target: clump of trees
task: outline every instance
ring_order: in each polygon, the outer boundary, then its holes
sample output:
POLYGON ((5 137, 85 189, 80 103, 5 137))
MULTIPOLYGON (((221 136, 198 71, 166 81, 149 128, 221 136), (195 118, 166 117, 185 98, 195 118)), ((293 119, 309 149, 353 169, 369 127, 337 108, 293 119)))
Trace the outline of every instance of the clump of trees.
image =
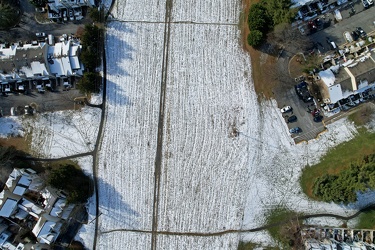
POLYGON ((86 25, 83 33, 81 38, 82 44, 82 50, 80 54, 80 59, 84 65, 86 70, 82 78, 78 81, 77 88, 83 93, 89 94, 90 93, 97 93, 100 91, 101 83, 101 75, 97 72, 97 68, 101 65, 103 42, 103 29, 95 25, 86 25))
POLYGON ((301 222, 299 218, 302 215, 283 207, 277 207, 270 210, 266 213, 267 230, 271 236, 278 244, 279 248, 286 249, 302 249, 303 244, 302 243, 301 233, 300 231, 301 227, 300 226, 301 222))
POLYGON ((71 164, 64 165, 60 165, 59 167, 52 169, 49 173, 47 177, 47 184, 58 189, 64 190, 67 194, 67 201, 70 203, 79 203, 86 202, 88 198, 92 195, 93 191, 92 187, 93 187, 91 178, 85 175, 83 171, 77 168, 71 164))
POLYGON ((352 163, 348 169, 344 170, 337 174, 326 174, 316 179, 313 186, 313 194, 320 199, 327 202, 331 202, 342 203, 346 204, 357 201, 357 193, 364 192, 370 189, 375 189, 375 154, 366 156, 361 162, 356 163, 352 163))
POLYGON ((14 26, 18 23, 19 19, 20 10, 19 9, 14 2, 9 0, 0 0, 0 29, 8 29, 14 26))
POLYGON ((296 10, 291 8, 292 4, 290 0, 260 0, 259 3, 253 4, 250 8, 248 18, 248 24, 250 31, 247 39, 249 44, 254 47, 259 46, 264 40, 267 34, 274 29, 275 26, 285 23, 290 24, 296 14, 296 10))

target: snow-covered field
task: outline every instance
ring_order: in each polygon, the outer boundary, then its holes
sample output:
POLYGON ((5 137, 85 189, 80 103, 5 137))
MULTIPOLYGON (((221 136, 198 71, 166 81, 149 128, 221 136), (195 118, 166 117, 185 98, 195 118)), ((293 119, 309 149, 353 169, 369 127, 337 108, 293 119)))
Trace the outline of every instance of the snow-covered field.
POLYGON ((61 111, 38 114, 21 119, 27 135, 32 137, 31 147, 33 152, 33 156, 44 158, 57 158, 88 152, 94 149, 100 121, 100 116, 101 110, 97 108, 86 107, 78 111, 61 111))
MULTIPOLYGON (((294 145, 275 102, 258 103, 252 85, 250 59, 241 49, 237 24, 240 12, 240 1, 179 1, 172 1, 170 36, 170 44, 168 48, 164 119, 163 127, 159 132, 163 133, 159 198, 155 203, 158 209, 157 220, 157 231, 202 233, 254 228, 264 224, 264 212, 278 205, 282 205, 298 211, 349 214, 353 212, 352 208, 308 201, 299 188, 298 179, 302 168, 307 164, 313 164, 331 147, 354 136, 356 128, 344 120, 331 125, 328 132, 309 144, 294 145)), ((118 248, 122 246, 132 249, 150 248, 154 198, 154 171, 157 151, 158 123, 163 64, 165 2, 156 0, 148 4, 147 12, 143 11, 144 1, 117 1, 112 13, 114 17, 124 22, 112 21, 107 32, 107 57, 108 95, 107 118, 99 160, 100 200, 99 249, 118 248), (150 231, 145 233, 124 232, 133 229, 150 231)), ((240 236, 233 233, 216 237, 157 235, 156 249, 236 249, 240 236)), ((268 238, 262 233, 242 235, 245 240, 261 241, 268 238)))
MULTIPOLYGON (((129 228, 151 230, 154 177, 154 163, 156 151, 156 139, 158 118, 162 55, 163 24, 142 24, 112 23, 107 30, 107 100, 106 121, 103 140, 100 150, 98 171, 99 177, 100 206, 106 206, 102 210, 100 230, 104 231, 116 228, 129 228)), ((124 242, 132 240, 125 237, 124 242)), ((125 234, 131 238, 133 234, 125 234)), ((117 236, 113 234, 114 240, 117 236)))
POLYGON ((236 39, 239 35, 237 27, 214 25, 173 25, 172 30, 168 72, 163 149, 163 160, 160 196, 159 221, 159 230, 190 232, 213 232, 225 229, 235 229, 241 226, 242 216, 247 178, 247 167, 256 154, 248 149, 248 136, 256 138, 257 124, 251 120, 250 113, 256 118, 257 110, 256 97, 250 86, 250 65, 249 58, 244 55, 236 39), (238 137, 232 135, 234 128, 242 132, 238 137), (215 43, 211 42, 213 37, 221 37, 215 43))
MULTIPOLYGON (((309 201, 299 187, 298 179, 304 166, 317 163, 320 157, 332 147, 355 136, 356 132, 354 125, 343 119, 328 126, 328 132, 321 135, 319 139, 297 145, 293 142, 275 101, 265 101, 259 105, 252 84, 250 58, 242 50, 237 22, 240 12, 240 1, 175 0, 173 4, 167 62, 163 65, 165 16, 165 1, 154 1, 118 0, 112 13, 114 17, 125 22, 113 21, 108 24, 106 36, 107 70, 107 107, 102 142, 99 149, 98 165, 99 217, 95 218, 94 199, 89 201, 89 224, 84 226, 76 238, 82 241, 88 249, 93 249, 94 219, 99 221, 97 249, 149 249, 153 243, 151 235, 153 216, 155 178, 154 174, 157 151, 159 114, 162 79, 166 76, 164 122, 159 132, 163 133, 159 198, 157 202, 157 230, 165 232, 194 233, 211 233, 229 230, 252 229, 263 225, 265 220, 264 214, 277 206, 284 206, 299 212, 350 215, 360 207, 373 200, 374 193, 364 194, 358 203, 345 206, 309 201), (166 75, 162 75, 163 66, 167 65, 166 75), (139 230, 147 232, 131 232, 125 230, 139 230)), ((54 158, 87 152, 93 150, 100 119, 100 110, 96 108, 86 108, 80 112, 67 111, 43 114, 26 119, 1 118, 1 134, 32 134, 32 147, 37 156, 54 158)), ((158 234, 155 249, 236 249, 239 239, 268 243, 273 241, 263 232, 241 234, 231 233, 216 236, 172 235, 158 234)), ((92 174, 92 156, 78 159, 79 163, 87 173, 92 174)), ((340 224, 341 220, 316 218, 307 222, 314 224, 340 224)), ((107 8, 111 1, 104 1, 107 8)), ((100 98, 96 98, 95 103, 100 103, 100 98)))

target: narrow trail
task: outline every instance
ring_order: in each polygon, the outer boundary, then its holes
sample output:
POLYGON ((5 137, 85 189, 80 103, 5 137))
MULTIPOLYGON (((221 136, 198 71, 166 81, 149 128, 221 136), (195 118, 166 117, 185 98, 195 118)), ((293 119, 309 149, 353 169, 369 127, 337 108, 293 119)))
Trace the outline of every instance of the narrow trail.
POLYGON ((56 161, 67 160, 82 157, 86 156, 90 156, 94 155, 95 149, 93 151, 89 152, 82 153, 68 156, 57 158, 47 158, 29 157, 18 157, 21 159, 33 161, 37 161, 52 162, 56 161))
POLYGON ((115 18, 112 18, 108 21, 112 22, 116 22, 133 23, 137 23, 156 24, 183 24, 202 25, 206 25, 225 26, 238 26, 238 23, 226 23, 208 22, 204 22, 186 21, 162 21, 164 22, 158 21, 154 21, 136 20, 123 20, 115 18))
POLYGON ((168 61, 170 40, 171 26, 171 16, 173 0, 167 0, 165 5, 166 11, 165 18, 164 35, 163 52, 161 82, 160 98, 159 115, 158 127, 157 140, 157 146, 155 159, 154 178, 153 213, 152 219, 152 223, 151 250, 155 250, 157 245, 158 214, 159 210, 160 188, 160 180, 162 163, 163 151, 163 139, 164 133, 163 126, 164 128, 165 115, 164 113, 165 109, 166 91, 168 68, 168 61))
MULTIPOLYGON (((200 232, 184 232, 162 231, 155 231, 157 232, 146 230, 122 229, 115 229, 106 231, 102 231, 101 234, 104 234, 116 232, 126 232, 145 233, 152 234, 156 233, 160 235, 181 236, 186 236, 207 237, 211 237, 220 236, 228 234, 232 234, 245 233, 262 231, 270 228, 282 225, 288 223, 291 219, 286 219, 276 223, 270 224, 255 228, 249 229, 244 229, 234 230, 236 229, 213 232, 206 232, 208 233, 200 232)), ((305 215, 293 218, 294 219, 302 220, 314 218, 327 217, 333 217, 337 219, 348 220, 355 218, 363 212, 370 210, 375 209, 375 205, 370 206, 360 210, 354 214, 349 216, 344 216, 326 213, 315 214, 309 215, 305 215)))

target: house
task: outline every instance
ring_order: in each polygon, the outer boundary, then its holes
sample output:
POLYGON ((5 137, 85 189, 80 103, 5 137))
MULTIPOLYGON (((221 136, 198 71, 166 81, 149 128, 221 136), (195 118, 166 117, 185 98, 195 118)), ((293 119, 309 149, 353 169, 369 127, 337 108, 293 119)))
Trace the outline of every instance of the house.
POLYGON ((82 47, 77 40, 68 39, 52 45, 43 42, 36 45, 31 44, 6 46, 0 44, 0 87, 1 92, 21 91, 25 90, 25 86, 31 81, 34 87, 41 89, 49 84, 50 84, 50 79, 63 80, 67 77, 72 76, 82 76, 84 68, 82 64, 79 60, 79 55, 82 47))
POLYGON ((327 69, 319 72, 317 83, 320 87, 321 92, 324 104, 334 104, 350 96, 359 94, 360 97, 363 92, 370 90, 375 86, 375 53, 366 50, 356 58, 351 59, 337 65, 334 65, 327 69))
MULTIPOLYGON (((68 204, 65 195, 61 192, 51 187, 45 187, 44 183, 37 173, 31 169, 19 169, 15 168, 9 176, 6 182, 4 189, 0 194, 0 222, 4 219, 6 219, 17 225, 21 223, 28 226, 30 231, 34 234, 37 240, 41 246, 49 245, 55 241, 60 234, 62 228, 67 222, 75 206, 74 204, 68 204)), ((7 241, 13 234, 4 230, 7 228, 0 223, 0 245, 0 249, 17 249, 12 245, 7 248, 3 248, 1 244, 12 244, 7 241)), ((21 241, 19 244, 23 244, 21 241)))
POLYGON ((60 219, 46 214, 43 214, 38 220, 38 221, 32 231, 32 232, 37 238, 38 242, 48 244, 50 244, 54 242, 60 233, 60 230, 62 226, 60 219))
POLYGON ((82 7, 95 7, 95 0, 48 0, 48 5, 47 3, 48 11, 48 17, 51 19, 56 19, 63 18, 64 22, 68 20, 68 15, 67 10, 71 10, 75 19, 78 20, 82 19, 82 7))

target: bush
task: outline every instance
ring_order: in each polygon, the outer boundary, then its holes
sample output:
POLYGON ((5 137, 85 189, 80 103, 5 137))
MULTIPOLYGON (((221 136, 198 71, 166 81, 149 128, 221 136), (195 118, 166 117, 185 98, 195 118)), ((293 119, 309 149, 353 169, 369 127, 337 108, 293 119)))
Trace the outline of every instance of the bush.
POLYGON ((80 59, 85 66, 88 71, 95 71, 98 66, 100 66, 102 54, 103 38, 103 30, 97 26, 93 25, 86 25, 83 33, 81 38, 82 42, 82 50, 80 55, 80 59))
POLYGON ((268 30, 268 21, 269 19, 266 10, 262 5, 258 3, 259 4, 253 4, 250 8, 248 18, 248 23, 250 31, 257 30, 259 30, 263 32, 267 32, 268 30))
POLYGON ((102 78, 98 72, 85 72, 82 78, 78 81, 77 86, 81 93, 87 94, 94 93, 99 93, 100 91, 101 86, 102 78))
POLYGON ((19 19, 18 14, 20 12, 18 8, 14 7, 11 5, 7 3, 4 3, 0 2, 0 29, 8 29, 16 25, 19 19))
POLYGON ((247 38, 248 44, 251 46, 256 47, 260 45, 262 43, 263 39, 263 33, 261 31, 257 30, 251 30, 247 38))
POLYGON ((301 221, 297 218, 303 215, 282 207, 277 207, 268 211, 266 215, 267 226, 268 224, 267 231, 271 236, 278 244, 283 249, 301 249, 302 241, 300 231, 300 227, 301 221))
POLYGON ((90 12, 89 15, 92 20, 96 22, 100 22, 101 20, 101 12, 96 8, 90 8, 90 12))
POLYGON ((53 169, 48 175, 47 180, 47 184, 51 185, 52 187, 63 190, 68 193, 67 200, 70 203, 75 203, 86 202, 87 200, 93 193, 91 179, 83 173, 83 171, 70 164, 65 165, 61 165, 57 168, 53 169))
POLYGON ((337 174, 326 174, 320 177, 316 178, 313 187, 313 194, 320 199, 327 202, 331 202, 342 203, 346 204, 357 201, 357 192, 364 192, 370 189, 375 189, 375 154, 371 154, 373 155, 366 156, 361 162, 357 163, 352 163, 349 168, 346 169, 337 174))

